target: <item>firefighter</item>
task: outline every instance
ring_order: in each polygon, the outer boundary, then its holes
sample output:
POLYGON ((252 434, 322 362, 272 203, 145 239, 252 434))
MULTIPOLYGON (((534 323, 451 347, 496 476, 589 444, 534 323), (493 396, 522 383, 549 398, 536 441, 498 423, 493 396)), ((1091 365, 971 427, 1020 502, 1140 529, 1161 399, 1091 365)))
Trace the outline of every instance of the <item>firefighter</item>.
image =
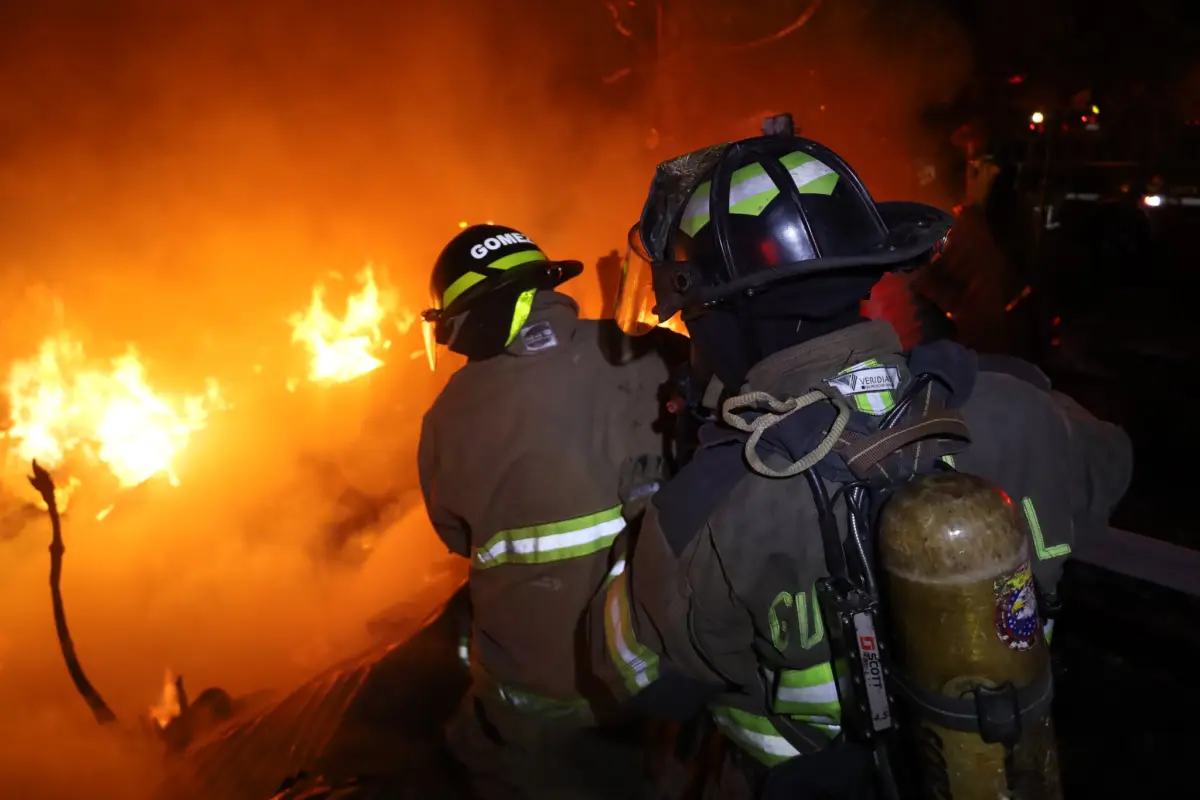
POLYGON ((966 194, 943 258, 916 273, 910 285, 916 294, 949 313, 953 319, 955 340, 979 353, 1014 354, 1021 349, 1016 322, 1011 312, 1021 300, 1021 288, 1017 267, 1007 253, 1019 253, 1016 241, 1022 233, 1019 217, 1011 220, 1008 247, 1002 247, 993 233, 993 222, 1005 205, 1013 208, 1014 198, 994 200, 994 188, 1002 170, 989 155, 971 159, 968 165, 966 194))
MULTIPOLYGON (((886 322, 863 320, 860 304, 885 271, 913 268, 935 257, 951 223, 947 213, 907 201, 875 203, 855 172, 835 153, 816 142, 789 136, 765 136, 696 151, 660 165, 635 233, 648 279, 623 291, 652 296, 660 321, 681 313, 694 348, 727 388, 720 421, 701 431, 699 452, 652 498, 636 541, 614 568, 593 609, 593 659, 613 690, 636 711, 683 720, 705 706, 724 735, 724 753, 704 789, 709 797, 871 797, 880 778, 882 758, 844 718, 843 708, 859 710, 862 697, 839 693, 829 604, 814 588, 841 571, 864 584, 873 542, 862 533, 861 493, 951 465, 996 483, 1013 501, 1041 589, 1051 598, 1076 534, 1104 523, 1131 479, 1131 445, 1123 430, 1095 418, 1060 393, 1030 364, 1004 373, 985 368, 974 352, 950 341, 936 341, 904 354, 895 332, 886 322)), ((1010 648, 1033 648, 1045 632, 1030 630, 1024 604, 1019 627, 995 634, 1010 648)))
POLYGON ((578 654, 588 605, 610 566, 611 545, 664 475, 661 387, 668 381, 670 343, 686 348, 686 338, 663 331, 653 342, 625 336, 613 321, 579 320, 577 303, 554 289, 582 272, 580 262, 551 260, 530 238, 512 228, 488 224, 466 228, 447 245, 436 261, 431 280, 432 308, 424 313, 428 354, 433 367, 441 345, 467 358, 424 416, 418 459, 420 482, 432 526, 450 551, 470 560, 469 586, 473 617, 470 650, 472 689, 448 729, 449 747, 470 772, 473 791, 480 798, 633 797, 641 777, 638 750, 608 727, 612 702, 578 654))

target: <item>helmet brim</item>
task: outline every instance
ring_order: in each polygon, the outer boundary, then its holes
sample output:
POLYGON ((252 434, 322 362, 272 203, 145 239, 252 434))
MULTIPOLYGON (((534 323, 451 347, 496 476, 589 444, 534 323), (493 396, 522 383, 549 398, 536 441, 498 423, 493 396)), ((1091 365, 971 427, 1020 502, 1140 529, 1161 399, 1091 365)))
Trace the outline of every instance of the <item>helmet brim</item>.
POLYGON ((953 215, 932 206, 908 201, 876 202, 876 208, 888 232, 884 240, 869 252, 848 256, 815 258, 783 265, 769 271, 756 271, 719 286, 704 286, 699 271, 688 262, 667 262, 668 269, 659 271, 655 276, 655 293, 659 300, 656 312, 661 319, 666 319, 685 308, 708 304, 736 294, 794 278, 844 269, 878 268, 882 273, 892 267, 919 259, 937 248, 947 235, 953 222, 953 215), (680 293, 679 286, 691 287, 684 295, 680 293), (670 297, 675 302, 664 303, 662 299, 670 297))

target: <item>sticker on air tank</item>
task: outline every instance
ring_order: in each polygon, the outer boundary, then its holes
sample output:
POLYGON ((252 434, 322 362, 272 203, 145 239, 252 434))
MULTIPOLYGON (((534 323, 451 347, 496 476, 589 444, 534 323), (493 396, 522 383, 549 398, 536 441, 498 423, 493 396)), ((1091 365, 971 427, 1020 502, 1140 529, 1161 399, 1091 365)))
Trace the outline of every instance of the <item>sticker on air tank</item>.
POLYGON ((1029 650, 1036 642, 1038 630, 1038 618, 1036 597, 1030 564, 1027 562, 1011 573, 997 578, 994 584, 996 598, 995 625, 1000 640, 1009 648, 1015 650, 1029 650))

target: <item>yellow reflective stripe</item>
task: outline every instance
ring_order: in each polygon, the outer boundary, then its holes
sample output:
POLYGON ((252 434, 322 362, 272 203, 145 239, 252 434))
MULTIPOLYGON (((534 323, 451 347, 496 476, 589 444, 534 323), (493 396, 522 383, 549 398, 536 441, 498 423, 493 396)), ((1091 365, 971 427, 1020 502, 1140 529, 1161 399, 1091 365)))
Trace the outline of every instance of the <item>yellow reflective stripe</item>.
POLYGON ((715 723, 727 737, 759 761, 767 765, 774 765, 800 755, 800 752, 787 741, 767 718, 737 709, 721 707, 713 707, 711 711, 715 723))
POLYGON ((559 522, 501 531, 474 552, 471 565, 476 568, 488 568, 504 564, 541 564, 590 555, 610 547, 626 524, 621 515, 621 505, 601 512, 559 522))
POLYGON ((1055 622, 1054 620, 1047 620, 1044 625, 1043 629, 1044 633, 1044 637, 1047 644, 1051 643, 1055 622))
POLYGON ((940 458, 945 464, 952 468, 956 468, 956 464, 955 459, 953 455, 945 455, 940 458))
POLYGON ((467 272, 462 275, 450 284, 450 285, 445 291, 441 300, 441 308, 444 309, 448 307, 461 295, 467 290, 485 279, 484 275, 473 272, 467 272))
POLYGON ((493 688, 495 695, 509 706, 523 712, 558 718, 564 717, 591 718, 590 706, 585 699, 561 700, 546 697, 514 687, 496 684, 493 688))
POLYGON ((1065 556, 1070 554, 1072 550, 1069 544, 1062 544, 1050 546, 1046 545, 1043 532, 1032 500, 1027 497, 1022 500, 1021 505, 1032 535, 1039 560, 1046 560, 1065 556))
MULTIPOLYGON (((759 216, 779 193, 779 189, 760 164, 754 163, 737 170, 731 175, 729 205, 731 214, 759 216)), ((779 158, 780 162, 789 172, 801 194, 831 195, 838 181, 838 175, 829 167, 806 153, 797 151, 779 158)), ((710 202, 711 180, 699 186, 687 203, 679 228, 691 237, 704 228, 710 218, 710 202)))
POLYGON ((632 623, 627 592, 627 576, 625 572, 625 558, 617 561, 609 572, 605 596, 604 630, 606 647, 610 659, 620 674, 627 690, 632 696, 658 679, 659 660, 656 654, 637 640, 632 623))
POLYGON ((517 334, 525 324, 531 311, 534 297, 536 293, 537 289, 530 289, 521 293, 516 303, 508 337, 505 343, 506 347, 511 344, 517 334))
MULTIPOLYGON (((547 261, 546 255, 539 250, 527 250, 508 255, 489 263, 479 265, 488 270, 505 270, 532 262, 547 261)), ((447 309, 460 296, 466 291, 485 279, 487 275, 475 272, 466 272, 448 286, 441 300, 441 309, 447 309)))
POLYGON ((773 709, 780 713, 795 717, 810 724, 840 724, 841 710, 835 673, 830 663, 826 662, 803 670, 780 670, 773 709))

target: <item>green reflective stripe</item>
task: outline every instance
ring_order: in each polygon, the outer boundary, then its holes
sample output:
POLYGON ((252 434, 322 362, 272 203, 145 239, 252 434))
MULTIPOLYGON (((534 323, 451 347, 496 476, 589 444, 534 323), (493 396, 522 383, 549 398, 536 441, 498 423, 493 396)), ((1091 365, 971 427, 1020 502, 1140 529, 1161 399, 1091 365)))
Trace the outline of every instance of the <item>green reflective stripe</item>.
POLYGON ((953 469, 956 468, 956 464, 955 459, 953 455, 945 455, 940 458, 943 462, 953 469))
MULTIPOLYGON (((779 194, 779 189, 759 162, 735 170, 730 179, 729 209, 732 214, 759 216, 779 194)), ((806 153, 797 151, 779 158, 780 162, 789 172, 800 193, 831 195, 838 181, 838 175, 829 167, 806 153)), ((710 202, 711 180, 700 185, 689 200, 680 223, 680 230, 691 237, 703 229, 710 219, 710 202)))
POLYGON ((827 662, 802 670, 780 670, 773 708, 779 713, 798 717, 811 724, 839 724, 841 716, 841 708, 835 674, 831 664, 827 662))
POLYGON ((506 343, 506 347, 511 344, 519 331, 525 326, 532 308, 533 300, 537 290, 535 289, 530 289, 522 292, 519 296, 516 303, 510 327, 510 331, 506 343))
POLYGON ((711 182, 704 182, 696 189, 685 208, 680 224, 680 230, 688 236, 693 236, 707 225, 710 219, 709 208, 709 201, 711 190, 711 182))
POLYGON ((485 279, 484 275, 473 272, 466 272, 450 284, 442 296, 441 308, 447 308, 460 296, 466 291, 485 279))
POLYGON ((494 688, 495 695, 511 707, 524 712, 549 717, 591 717, 590 707, 587 701, 582 699, 570 700, 560 700, 546 697, 514 687, 496 684, 494 688))
POLYGON ((1051 643, 1055 622, 1054 620, 1047 620, 1044 625, 1043 629, 1044 633, 1044 637, 1047 644, 1051 643))
POLYGON ((1022 500, 1021 505, 1032 535, 1039 560, 1046 560, 1066 556, 1070 554, 1072 550, 1069 544, 1062 544, 1050 546, 1046 545, 1042 529, 1032 500, 1027 497, 1022 500))
POLYGON ((656 654, 637 640, 632 624, 627 593, 627 577, 625 573, 625 561, 622 557, 611 569, 606 590, 604 623, 606 648, 610 659, 620 674, 627 690, 631 695, 637 693, 658 678, 659 661, 656 654))
MULTIPOLYGON (((497 270, 501 271, 532 262, 547 261, 546 255, 539 250, 527 250, 507 255, 489 263, 478 265, 483 270, 497 270)), ((487 274, 471 271, 465 273, 451 283, 444 293, 441 302, 441 309, 448 309, 454 301, 466 291, 485 279, 487 274)))
POLYGON ((501 271, 510 269, 514 267, 533 262, 547 261, 547 256, 539 250, 530 250, 522 251, 510 254, 484 265, 487 270, 497 270, 501 271))
POLYGON ((767 718, 737 709, 721 707, 715 707, 711 710, 714 721, 726 736, 762 763, 769 765, 774 765, 800 755, 800 752, 787 741, 767 718))
POLYGON ((621 515, 621 506, 600 512, 560 522, 501 531, 475 551, 472 561, 474 568, 488 568, 504 564, 541 564, 590 555, 608 548, 626 525, 621 515))

